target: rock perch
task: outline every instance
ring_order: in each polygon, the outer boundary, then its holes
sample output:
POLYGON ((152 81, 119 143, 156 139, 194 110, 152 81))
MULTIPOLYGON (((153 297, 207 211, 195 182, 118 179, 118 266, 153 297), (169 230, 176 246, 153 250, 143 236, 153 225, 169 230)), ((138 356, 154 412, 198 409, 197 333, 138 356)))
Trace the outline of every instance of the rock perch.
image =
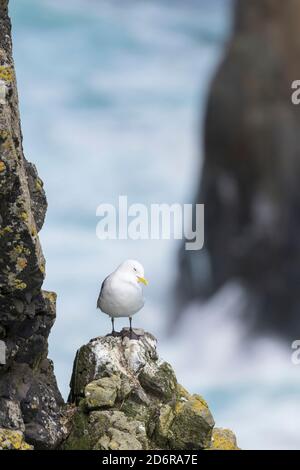
POLYGON ((151 449, 238 449, 234 434, 228 430, 214 429, 214 421, 207 404, 200 395, 188 393, 177 381, 174 371, 169 364, 158 357, 156 346, 158 341, 149 333, 145 333, 139 340, 131 340, 124 335, 120 337, 109 336, 96 338, 80 348, 75 358, 71 383, 71 392, 69 397, 70 409, 74 406, 69 435, 63 445, 64 449, 130 450, 151 449))

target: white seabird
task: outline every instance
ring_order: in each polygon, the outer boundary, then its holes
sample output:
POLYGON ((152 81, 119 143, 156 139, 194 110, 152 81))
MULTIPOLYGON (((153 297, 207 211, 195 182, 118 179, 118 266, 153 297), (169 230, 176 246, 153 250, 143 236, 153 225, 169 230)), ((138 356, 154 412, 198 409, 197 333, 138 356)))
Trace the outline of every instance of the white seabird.
POLYGON ((97 303, 97 308, 111 317, 112 325, 112 331, 111 335, 114 336, 120 335, 114 330, 114 319, 117 317, 129 317, 130 326, 129 330, 131 339, 136 336, 133 332, 132 327, 132 316, 140 310, 144 305, 144 301, 143 292, 141 284, 147 285, 148 283, 144 276, 144 268, 138 261, 132 260, 126 260, 112 273, 103 281, 97 303))

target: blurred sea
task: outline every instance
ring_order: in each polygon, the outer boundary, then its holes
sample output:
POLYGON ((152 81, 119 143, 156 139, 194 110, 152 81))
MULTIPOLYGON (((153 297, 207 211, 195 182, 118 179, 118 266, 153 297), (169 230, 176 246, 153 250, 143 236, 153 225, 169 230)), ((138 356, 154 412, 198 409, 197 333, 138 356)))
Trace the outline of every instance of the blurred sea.
MULTIPOLYGON (((126 258, 136 258, 144 264, 150 284, 146 291, 147 305, 134 319, 134 324, 148 329, 158 337, 160 353, 171 362, 184 386, 206 396, 218 425, 230 426, 237 434, 241 448, 299 448, 300 421, 296 412, 299 399, 299 368, 291 364, 289 352, 272 340, 262 340, 247 344, 238 316, 239 306, 243 296, 239 286, 229 285, 208 304, 191 306, 181 320, 174 337, 169 337, 168 328, 171 321, 173 290, 177 266, 177 254, 180 242, 168 241, 99 241, 96 237, 96 207, 103 202, 117 204, 119 194, 127 195, 130 203, 192 203, 200 170, 202 138, 201 128, 210 79, 221 56, 231 25, 231 0, 81 0, 10 0, 10 11, 13 24, 14 50, 19 90, 25 153, 28 159, 36 164, 45 185, 49 206, 45 225, 40 235, 47 264, 47 276, 44 288, 58 292, 57 319, 50 338, 50 356, 54 361, 60 389, 67 396, 72 364, 77 348, 93 337, 110 331, 110 320, 94 308, 102 279, 126 258), (203 316, 196 315, 200 307, 203 316)), ((118 328, 127 323, 119 319, 118 328)))

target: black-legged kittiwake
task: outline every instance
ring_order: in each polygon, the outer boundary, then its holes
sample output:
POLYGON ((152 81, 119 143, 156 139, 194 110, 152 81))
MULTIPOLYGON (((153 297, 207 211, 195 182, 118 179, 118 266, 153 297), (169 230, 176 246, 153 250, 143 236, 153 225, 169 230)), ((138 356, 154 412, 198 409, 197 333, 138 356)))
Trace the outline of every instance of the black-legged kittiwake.
POLYGON ((112 331, 111 335, 116 336, 120 335, 114 330, 114 319, 117 317, 129 317, 130 326, 129 333, 131 339, 137 338, 137 336, 132 329, 132 316, 140 310, 144 305, 144 301, 143 292, 141 284, 147 285, 148 283, 144 276, 144 268, 138 261, 132 260, 126 260, 112 273, 103 281, 97 303, 97 308, 111 317, 112 325, 112 331))

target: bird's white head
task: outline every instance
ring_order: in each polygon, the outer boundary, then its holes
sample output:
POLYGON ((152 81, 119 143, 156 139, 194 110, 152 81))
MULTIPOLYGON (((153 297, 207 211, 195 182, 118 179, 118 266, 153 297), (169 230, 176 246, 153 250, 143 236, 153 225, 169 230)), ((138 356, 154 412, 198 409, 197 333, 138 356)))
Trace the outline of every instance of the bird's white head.
POLYGON ((148 282, 145 278, 144 269, 142 265, 138 261, 129 259, 125 261, 118 267, 117 271, 135 280, 135 282, 142 283, 147 286, 148 282))

